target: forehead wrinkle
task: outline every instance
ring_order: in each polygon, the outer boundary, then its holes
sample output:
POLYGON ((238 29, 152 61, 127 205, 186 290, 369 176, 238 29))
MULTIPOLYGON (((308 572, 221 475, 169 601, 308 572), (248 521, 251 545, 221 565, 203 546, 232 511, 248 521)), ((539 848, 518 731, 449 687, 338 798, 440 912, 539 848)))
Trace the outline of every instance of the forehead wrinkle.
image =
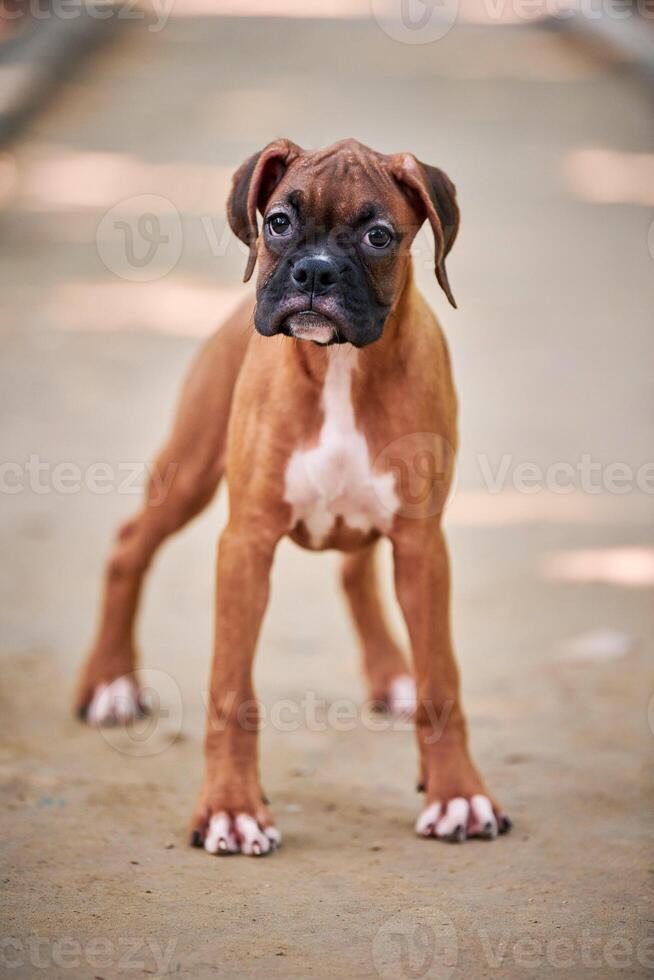
POLYGON ((299 214, 301 210, 303 195, 299 189, 295 189, 288 192, 285 196, 285 202, 299 214))
POLYGON ((396 183, 386 167, 383 156, 355 141, 346 140, 326 148, 307 153, 294 162, 287 175, 302 196, 302 213, 322 227, 350 224, 356 221, 360 211, 368 204, 376 206, 384 217, 388 218, 388 208, 385 203, 387 198, 394 199, 400 196, 396 183))
POLYGON ((374 202, 367 201, 363 204, 351 222, 355 228, 375 218, 389 221, 388 215, 386 209, 374 202))

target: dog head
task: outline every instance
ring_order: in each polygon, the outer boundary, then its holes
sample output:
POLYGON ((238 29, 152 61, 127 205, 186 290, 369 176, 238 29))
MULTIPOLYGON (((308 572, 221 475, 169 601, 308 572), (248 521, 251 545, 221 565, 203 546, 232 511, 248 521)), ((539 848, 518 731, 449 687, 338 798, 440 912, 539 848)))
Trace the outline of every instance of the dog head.
POLYGON ((245 162, 234 175, 227 215, 233 232, 251 249, 244 279, 248 281, 259 259, 255 327, 264 337, 279 333, 324 344, 349 342, 358 348, 378 340, 406 280, 410 245, 423 222, 428 219, 435 238, 435 274, 451 304, 455 306, 444 263, 458 232, 459 216, 454 185, 442 170, 420 163, 410 154, 382 155, 351 139, 311 153, 284 139, 273 142, 245 162), (257 213, 262 215, 262 227, 259 231, 257 213))

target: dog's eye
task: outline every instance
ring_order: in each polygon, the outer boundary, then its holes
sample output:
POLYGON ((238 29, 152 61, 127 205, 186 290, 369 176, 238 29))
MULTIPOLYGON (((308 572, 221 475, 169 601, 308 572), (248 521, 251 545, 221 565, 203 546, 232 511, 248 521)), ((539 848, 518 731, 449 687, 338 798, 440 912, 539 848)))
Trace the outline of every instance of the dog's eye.
POLYGON ((277 236, 286 234, 291 224, 289 217, 284 212, 271 215, 267 220, 268 229, 272 235, 277 235, 277 236))
POLYGON ((385 227, 380 225, 372 228, 368 231, 364 237, 365 242, 375 248, 380 249, 384 248, 392 241, 392 236, 389 230, 385 227))

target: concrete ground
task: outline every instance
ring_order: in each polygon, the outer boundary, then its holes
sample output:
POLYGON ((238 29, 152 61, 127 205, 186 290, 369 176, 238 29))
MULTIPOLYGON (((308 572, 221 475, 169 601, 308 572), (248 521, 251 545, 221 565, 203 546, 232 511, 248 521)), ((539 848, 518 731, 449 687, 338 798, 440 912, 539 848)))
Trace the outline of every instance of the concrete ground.
POLYGON ((0 298, 3 468, 2 661, 2 914, 0 972, 13 978, 175 975, 182 977, 641 977, 653 970, 651 771, 654 712, 651 656, 654 537, 652 522, 652 311, 654 307, 653 132, 650 95, 606 52, 588 51, 543 28, 457 27, 435 44, 415 45, 390 39, 375 22, 174 18, 158 33, 136 23, 71 81, 0 162, 0 298), (459 187, 464 223, 448 268, 460 311, 448 310, 431 277, 427 237, 418 241, 417 272, 449 335, 462 407, 459 485, 446 517, 453 558, 455 631, 475 752, 489 783, 516 824, 509 837, 455 847, 414 838, 416 757, 411 731, 378 722, 366 712, 355 644, 336 585, 337 558, 281 547, 257 667, 257 688, 268 713, 262 736, 262 770, 285 846, 270 860, 218 860, 186 847, 186 827, 200 779, 203 708, 211 638, 212 567, 216 535, 225 518, 224 497, 161 553, 147 594, 140 630, 145 665, 164 705, 151 728, 99 733, 82 728, 68 713, 75 673, 93 628, 103 558, 113 526, 137 506, 134 484, 164 433, 178 386, 200 339, 241 295, 242 252, 224 233, 224 200, 230 173, 247 154, 281 133, 311 147, 351 134, 386 152, 406 149, 450 172, 459 187), (142 236, 129 258, 126 234, 116 238, 116 214, 142 236), (142 258, 154 231, 169 237, 149 263, 142 258), (142 213, 155 214, 155 225, 137 225, 142 213))

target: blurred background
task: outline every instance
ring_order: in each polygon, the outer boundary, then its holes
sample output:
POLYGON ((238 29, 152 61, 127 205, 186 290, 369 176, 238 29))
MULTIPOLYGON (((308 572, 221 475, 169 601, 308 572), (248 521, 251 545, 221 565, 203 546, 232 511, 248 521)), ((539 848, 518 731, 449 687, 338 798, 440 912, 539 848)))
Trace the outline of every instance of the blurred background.
MULTIPOLYGON (((604 0, 384 0, 163 0, 146 5, 5 0, 0 9, 0 480, 4 562, 0 568, 4 899, 2 964, 14 976, 115 976, 129 942, 139 942, 140 973, 200 976, 481 976, 500 968, 503 976, 646 975, 651 969, 651 772, 654 708, 652 676, 654 247, 654 7, 604 0), (216 862, 185 847, 185 829, 200 781, 203 702, 210 652, 215 540, 225 519, 224 489, 213 507, 161 552, 146 597, 140 629, 144 659, 166 707, 147 737, 85 731, 68 715, 75 672, 93 631, 103 562, 112 531, 135 508, 152 453, 164 437, 181 380, 196 348, 243 296, 244 251, 226 226, 225 205, 231 174, 243 159, 280 135, 311 149, 351 135, 383 152, 407 151, 447 171, 458 187, 463 226, 447 268, 460 309, 450 310, 435 284, 429 235, 419 234, 414 250, 418 282, 439 315, 450 343, 461 404, 461 453, 457 484, 446 515, 454 569, 454 624, 475 753, 516 830, 492 846, 473 841, 458 849, 415 841, 414 742, 409 730, 372 731, 362 715, 352 729, 265 726, 262 740, 263 779, 287 845, 273 860, 216 862), (430 960, 421 961, 424 916, 438 938, 430 960)), ((257 664, 258 695, 266 705, 312 693, 328 707, 343 698, 364 701, 355 641, 338 594, 336 555, 318 557, 282 546, 257 664)), ((389 613, 402 632, 387 582, 389 613)))

